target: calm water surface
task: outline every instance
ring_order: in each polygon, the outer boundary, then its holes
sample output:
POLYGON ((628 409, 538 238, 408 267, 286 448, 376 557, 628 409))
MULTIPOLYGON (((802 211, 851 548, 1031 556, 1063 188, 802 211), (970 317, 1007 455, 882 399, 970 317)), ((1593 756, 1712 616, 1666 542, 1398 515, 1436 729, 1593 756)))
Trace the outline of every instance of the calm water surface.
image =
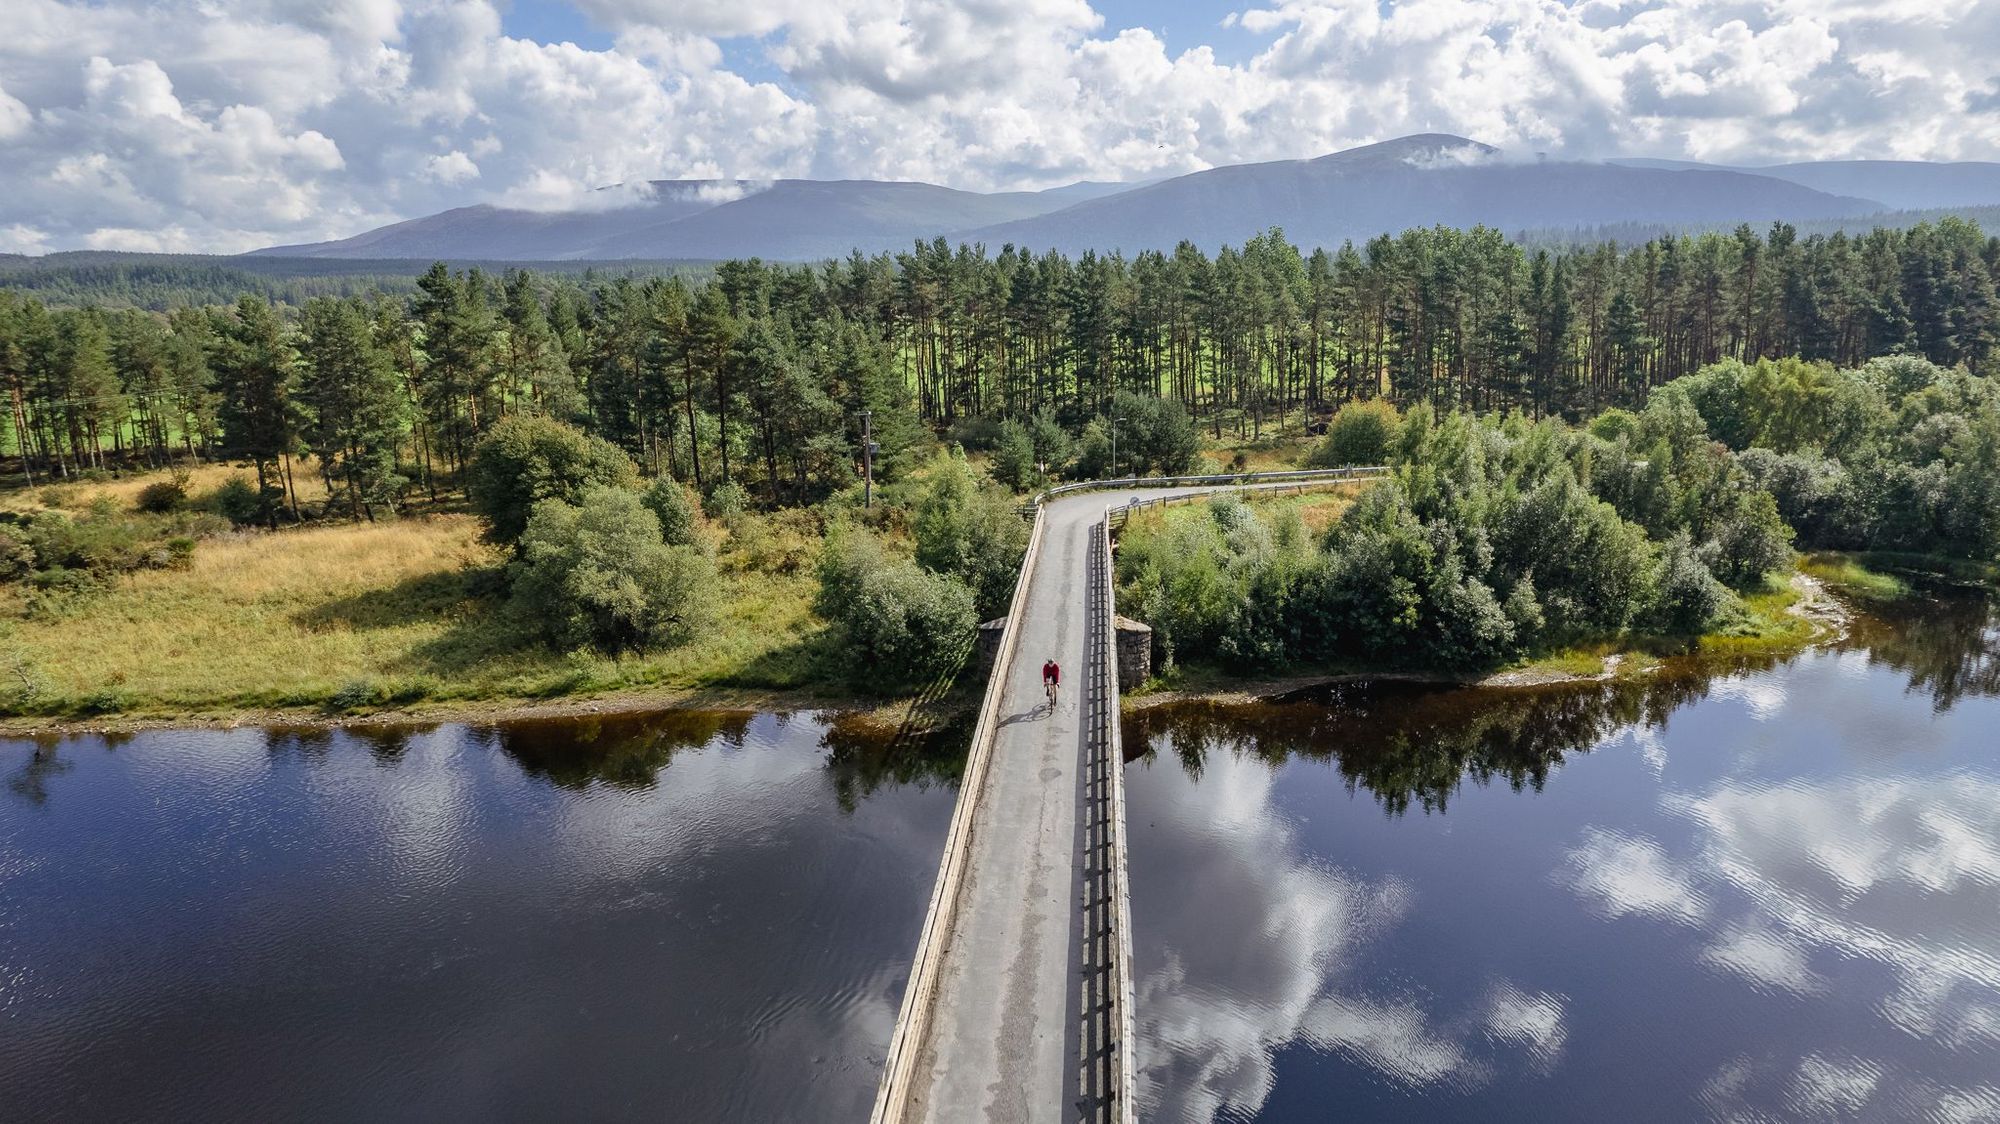
POLYGON ((1128 781, 1143 1100, 1149 1120, 1687 1121, 2000 1121, 2000 630, 1985 601, 1952 596, 1890 618, 1861 618, 1844 644, 1777 665, 1672 669, 1643 684, 1574 686, 1507 692, 1386 685, 1348 687, 1263 706, 1173 708, 1128 724, 1128 781))
POLYGON ((891 748, 814 715, 683 714, 661 717, 369 733, 167 732, 0 749, 0 1119, 349 1120, 527 1119, 830 1120, 866 1118, 954 799, 952 755, 935 747, 891 748))

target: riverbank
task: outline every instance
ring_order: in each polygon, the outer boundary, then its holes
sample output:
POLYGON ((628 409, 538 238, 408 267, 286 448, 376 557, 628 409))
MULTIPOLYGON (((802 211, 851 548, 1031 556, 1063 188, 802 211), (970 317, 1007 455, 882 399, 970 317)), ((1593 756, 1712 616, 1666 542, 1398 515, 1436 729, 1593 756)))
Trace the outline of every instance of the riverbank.
MULTIPOLYGON (((501 557, 478 539, 478 525, 469 515, 441 514, 395 521, 245 533, 203 543, 186 569, 141 572, 49 612, 15 604, 0 632, 0 736, 38 736, 180 727, 396 725, 625 714, 672 708, 843 711, 899 729, 936 729, 976 706, 977 684, 964 681, 935 699, 886 698, 859 691, 811 608, 813 537, 772 517, 753 517, 716 542, 724 576, 725 602, 718 626, 686 647, 619 656, 550 650, 492 592, 501 557)), ((1128 699, 1142 709, 1176 699, 1246 700, 1338 681, 1393 678, 1512 687, 1643 674, 1686 647, 1648 642, 1573 649, 1477 675, 1339 667, 1248 678, 1211 667, 1188 667, 1128 699)), ((1910 589, 1868 556, 1814 555, 1789 585, 1746 599, 1746 622, 1698 641, 1696 651, 1719 655, 1787 654, 1808 648, 1841 622, 1828 585, 1861 599, 1901 597, 1910 589)), ((1344 499, 1283 500, 1315 524, 1337 516, 1344 499)))
POLYGON ((373 524, 343 524, 229 534, 201 542, 183 567, 136 571, 88 591, 55 599, 15 584, 0 595, 0 726, 8 732, 270 722, 481 718, 567 707, 634 709, 689 705, 784 705, 869 711, 889 704, 857 687, 811 607, 817 528, 791 525, 781 516, 746 516, 714 543, 721 575, 716 624, 682 647, 618 654, 555 650, 508 604, 500 584, 501 553, 480 541, 478 522, 466 514, 439 514, 373 524))
POLYGON ((1300 691, 1343 683, 1391 681, 1496 688, 1525 687, 1643 677, 1657 671, 1667 659, 1705 656, 1715 658, 1790 657, 1841 635, 1849 621, 1849 611, 1836 594, 1855 595, 1847 583, 1878 597, 1897 587, 1907 596, 1910 587, 1845 556, 1821 555, 1817 567, 1802 568, 1777 587, 1745 599, 1745 619, 1730 629, 1680 643, 1645 637, 1563 650, 1499 669, 1465 672, 1423 669, 1322 668, 1293 674, 1244 677, 1207 664, 1180 668, 1170 679, 1152 681, 1125 698, 1125 709, 1133 712, 1188 701, 1239 704, 1267 700, 1300 691))
POLYGON ((221 730, 260 727, 300 729, 358 729, 437 726, 442 724, 485 725, 526 721, 619 717, 677 710, 753 713, 825 712, 841 714, 846 720, 880 728, 885 733, 930 734, 975 712, 977 694, 954 690, 938 698, 885 700, 849 694, 703 687, 683 690, 631 690, 584 696, 528 700, 443 701, 352 713, 333 713, 317 708, 222 709, 210 712, 152 713, 44 717, 28 716, 0 717, 0 737, 36 739, 82 735, 122 735, 154 730, 221 730))

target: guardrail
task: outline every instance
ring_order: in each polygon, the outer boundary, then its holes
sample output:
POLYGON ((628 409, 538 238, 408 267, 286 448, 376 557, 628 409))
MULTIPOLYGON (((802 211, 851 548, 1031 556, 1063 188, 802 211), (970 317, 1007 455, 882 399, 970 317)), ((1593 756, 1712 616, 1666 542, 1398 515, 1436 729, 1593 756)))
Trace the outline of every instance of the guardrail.
POLYGON ((1355 467, 1159 477, 1125 477, 1074 482, 1055 486, 1039 492, 1023 505, 1023 513, 1039 509, 1051 500, 1078 493, 1129 488, 1246 487, 1292 482, 1303 483, 1335 483, 1380 479, 1389 474, 1386 466, 1355 466, 1355 467))
POLYGON ((980 708, 954 814, 948 830, 941 865, 886 1058, 884 1075, 870 1119, 873 1124, 901 1121, 908 1106, 930 1026, 937 983, 956 910, 945 905, 956 902, 962 889, 974 821, 987 775, 1002 696, 1016 648, 1028 590, 1039 555, 1046 520, 1038 509, 1011 600, 1008 616, 980 708))
POLYGON ((1133 1124, 1137 1116, 1134 1095, 1136 1075, 1135 987, 1132 969, 1132 938, 1123 767, 1115 597, 1116 588, 1110 519, 1098 524, 1101 531, 1098 544, 1101 577, 1099 635, 1103 638, 1104 652, 1099 669, 1106 714, 1099 766, 1108 782, 1109 905, 1113 922, 1113 981, 1115 1044, 1112 1054, 1111 1086, 1116 1097, 1111 1118, 1121 1124, 1133 1124))

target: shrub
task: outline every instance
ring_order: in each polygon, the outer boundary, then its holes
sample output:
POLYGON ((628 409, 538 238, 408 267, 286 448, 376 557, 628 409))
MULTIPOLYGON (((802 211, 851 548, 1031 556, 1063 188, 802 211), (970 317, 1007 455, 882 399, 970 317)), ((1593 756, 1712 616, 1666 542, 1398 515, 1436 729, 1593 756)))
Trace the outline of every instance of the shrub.
POLYGON ((467 491, 473 510, 487 522, 486 538, 500 544, 513 544, 522 537, 532 511, 543 501, 554 499, 571 505, 579 501, 585 491, 598 486, 626 487, 636 483, 636 473, 627 455, 610 443, 549 418, 532 415, 513 415, 499 422, 477 445, 467 467, 467 491))
POLYGON ((1340 467, 1356 465, 1378 465, 1387 463, 1401 425, 1400 415, 1390 403, 1378 399, 1348 404, 1340 409, 1331 422, 1325 436, 1313 450, 1308 462, 1315 467, 1340 467))
POLYGON ((377 683, 368 679, 356 679, 344 684, 332 694, 328 700, 327 709, 336 713, 352 712, 380 704, 386 700, 387 694, 377 683))
POLYGON ((514 595, 516 604, 539 622, 552 640, 568 647, 597 646, 611 651, 681 642, 706 623, 714 595, 715 577, 708 559, 692 547, 666 545, 658 521, 636 493, 626 489, 601 486, 586 489, 575 506, 558 498, 537 503, 521 536, 514 595))
POLYGON ((205 505, 237 527, 263 522, 264 517, 264 502, 252 482, 240 473, 229 477, 206 499, 205 505))
POLYGON ((927 571, 908 560, 888 560, 872 535, 849 530, 831 537, 822 552, 817 611, 841 627, 859 660, 853 669, 858 680, 885 685, 921 682, 956 669, 969 652, 978 621, 971 590, 955 579, 927 571))
POLYGON ((1714 537, 1702 552, 1712 573, 1726 583, 1740 589, 1760 584, 1766 574, 1789 564, 1793 533, 1780 516, 1771 494, 1762 490, 1745 493, 1733 511, 1716 526, 1714 537))
POLYGON ((996 490, 980 488, 977 477, 960 455, 946 454, 939 457, 927 490, 916 506, 914 525, 916 563, 933 572, 955 576, 972 589, 980 612, 989 616, 1001 613, 1010 598, 1030 528, 1018 515, 1011 498, 996 490))
POLYGON ((959 419, 950 427, 949 440, 965 449, 973 451, 986 451, 994 448, 1002 437, 1004 428, 1008 423, 990 414, 981 414, 959 419))
POLYGON ((1021 492, 1033 487, 1039 476, 1034 443, 1028 429, 1016 421, 1010 419, 1001 424, 993 449, 991 473, 995 481, 1012 491, 1021 492))
POLYGON ((1703 634, 1735 600, 1699 558, 1686 533, 1675 535, 1662 548, 1655 584, 1656 598, 1649 615, 1653 628, 1670 635, 1689 636, 1703 634))
POLYGON ((1644 597, 1653 559, 1652 548, 1641 528, 1622 520, 1610 505, 1588 494, 1565 469, 1503 507, 1491 533, 1494 567, 1506 574, 1533 576, 1548 627, 1561 638, 1611 634, 1624 629, 1644 597))
POLYGON ((26 615, 33 619, 55 620, 71 616, 79 602, 103 588, 102 580, 88 571, 54 567, 33 574, 25 604, 26 615))
POLYGON ((36 556, 26 528, 19 526, 0 526, 0 581, 17 581, 29 575, 35 568, 36 556))
POLYGON ((734 481, 730 479, 712 487, 703 501, 704 512, 711 519, 728 520, 743 513, 749 507, 749 497, 747 491, 734 481))
POLYGON ((188 495, 184 484, 179 480, 163 480, 150 483, 140 490, 135 501, 136 510, 142 513, 165 514, 180 510, 187 505, 188 495))
POLYGON ((689 490, 683 485, 668 477, 660 477, 652 482, 641 496, 642 504, 658 518, 663 539, 669 545, 689 546, 696 543, 697 508, 689 490))
POLYGON ((1588 422, 1587 431, 1592 435, 1607 442, 1615 442, 1622 438, 1628 438, 1638 429, 1639 417, 1628 410, 1614 407, 1604 411, 1588 422))
POLYGON ((815 518, 810 511, 788 508, 761 515, 743 514, 732 521, 730 535, 731 552, 745 568, 767 573, 788 574, 796 573, 810 565, 820 545, 820 536, 815 518))

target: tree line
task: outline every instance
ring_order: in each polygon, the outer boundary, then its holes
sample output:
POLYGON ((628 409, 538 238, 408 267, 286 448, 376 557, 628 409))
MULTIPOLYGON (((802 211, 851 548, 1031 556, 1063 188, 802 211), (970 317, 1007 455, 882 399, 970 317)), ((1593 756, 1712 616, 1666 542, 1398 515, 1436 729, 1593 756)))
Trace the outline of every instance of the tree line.
POLYGON ((1613 407, 1580 426, 1513 413, 1436 412, 1425 402, 1402 414, 1380 401, 1344 406, 1314 456, 1323 464, 1391 464, 1394 478, 1367 491, 1323 535, 1310 535, 1295 511, 1268 520, 1234 496, 1217 497, 1204 515, 1142 518, 1127 528, 1120 555, 1121 603, 1152 624, 1165 663, 1186 652, 1239 665, 1348 664, 1364 667, 1487 667, 1551 649, 1635 635, 1684 639, 1749 623, 1741 595, 1764 591, 1791 563, 1793 547, 1911 552, 1991 563, 2000 560, 2000 382, 1908 355, 1846 368, 1788 359, 1717 363, 1657 389, 1638 412, 1613 407))
MULTIPOLYGON (((1157 402, 1215 438, 1318 429, 1340 404, 1358 400, 1575 419, 1643 403, 1651 389, 1718 362, 1796 356, 1851 368, 1876 355, 1906 354, 1980 374, 1991 370, 2000 322, 1993 281, 2000 245, 1970 224, 1948 219, 1907 229, 1801 237, 1792 226, 1566 249, 1527 249, 1490 230, 1423 229, 1305 254, 1276 231, 1211 256, 1186 243, 1170 254, 1066 256, 935 243, 811 266, 727 261, 701 277, 585 277, 431 267, 410 292, 314 297, 295 309, 252 293, 227 306, 180 307, 169 312, 49 307, 35 297, 0 288, 0 373, 9 435, 26 480, 194 457, 236 456, 253 462, 271 520, 298 513, 293 460, 306 452, 348 514, 367 518, 417 492, 456 488, 475 442, 503 418, 524 413, 560 419, 621 448, 646 470, 707 491, 730 484, 769 504, 808 503, 853 481, 867 413, 881 473, 892 478, 939 431, 994 442, 999 418, 1031 432, 1037 471, 1058 467, 1049 450, 1157 402)), ((1009 455, 1021 462, 1021 436, 1009 430, 1009 455)))

